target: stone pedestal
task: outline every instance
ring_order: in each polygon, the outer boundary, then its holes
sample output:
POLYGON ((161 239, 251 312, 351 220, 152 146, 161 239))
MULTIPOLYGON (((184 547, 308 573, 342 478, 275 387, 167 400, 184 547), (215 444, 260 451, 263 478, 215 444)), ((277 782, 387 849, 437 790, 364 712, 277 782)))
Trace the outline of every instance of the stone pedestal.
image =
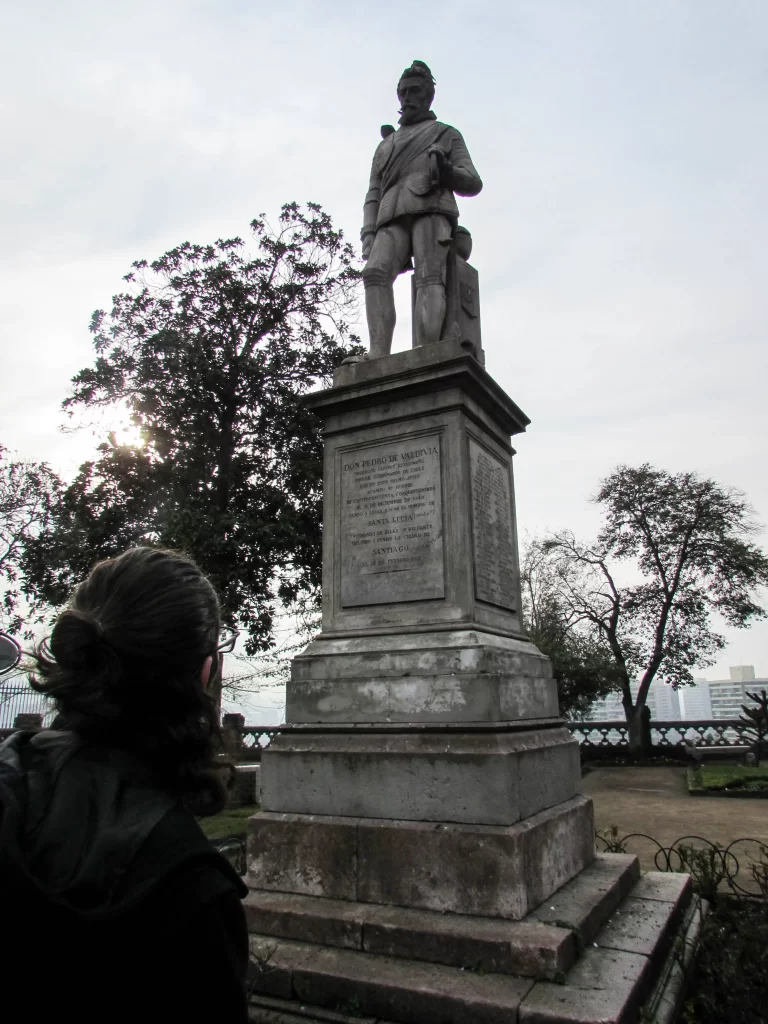
POLYGON ((611 964, 592 955, 585 967, 578 953, 629 896, 639 877, 635 858, 595 858, 592 803, 580 795, 578 745, 560 720, 550 664, 523 634, 510 438, 529 422, 466 347, 447 342, 339 368, 332 388, 309 397, 325 425, 323 631, 292 663, 284 729, 262 755, 262 813, 251 819, 248 856, 249 912, 256 960, 254 1019, 264 1021, 377 1019, 409 1022, 590 1020, 596 1017, 552 1014, 558 998, 546 992, 591 970, 601 986, 611 971, 624 971, 614 1002, 629 1006, 648 994, 652 971, 643 958, 656 957, 689 909, 690 889, 675 893, 639 956, 616 940, 611 964))

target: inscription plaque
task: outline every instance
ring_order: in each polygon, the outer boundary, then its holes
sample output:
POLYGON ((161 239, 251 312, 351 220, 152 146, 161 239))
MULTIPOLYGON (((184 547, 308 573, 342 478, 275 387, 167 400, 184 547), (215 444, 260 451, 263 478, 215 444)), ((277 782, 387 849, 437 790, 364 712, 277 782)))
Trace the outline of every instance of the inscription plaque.
POLYGON ((510 479, 508 466, 470 438, 469 444, 474 562, 475 594, 476 599, 515 611, 515 560, 510 479))
POLYGON ((341 513, 341 602, 344 607, 444 598, 444 573, 440 441, 439 435, 386 443, 339 453, 338 477, 340 481, 341 513))

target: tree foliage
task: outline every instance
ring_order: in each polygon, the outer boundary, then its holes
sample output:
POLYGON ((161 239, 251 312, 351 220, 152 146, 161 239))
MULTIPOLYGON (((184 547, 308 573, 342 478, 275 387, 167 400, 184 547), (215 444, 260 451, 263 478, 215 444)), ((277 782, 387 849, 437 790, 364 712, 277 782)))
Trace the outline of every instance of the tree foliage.
POLYGON ((32 629, 32 623, 41 611, 27 600, 30 596, 22 569, 22 564, 27 547, 40 532, 46 530, 56 510, 62 487, 60 479, 45 463, 37 463, 22 459, 0 445, 0 588, 2 603, 0 613, 0 623, 5 631, 13 634, 21 633, 29 639, 32 629))
POLYGON ((768 694, 764 688, 759 693, 746 691, 746 695, 753 704, 741 704, 742 714, 738 717, 749 726, 744 731, 747 737, 752 741, 756 762, 759 766, 768 733, 768 694))
POLYGON ((37 591, 57 605, 95 561, 137 543, 155 543, 188 551, 211 577, 222 597, 226 620, 245 629, 249 653, 269 646, 275 601, 288 602, 319 587, 322 490, 322 447, 317 419, 302 404, 302 394, 329 381, 332 371, 357 345, 345 319, 354 308, 358 272, 352 250, 319 206, 284 205, 276 230, 262 218, 251 222, 253 251, 238 237, 206 245, 183 243, 151 263, 136 261, 125 279, 129 288, 114 297, 111 312, 95 311, 91 324, 96 356, 94 364, 78 373, 63 408, 80 422, 95 410, 124 407, 141 433, 142 445, 121 445, 113 433, 99 448, 99 458, 84 465, 64 494, 56 519, 29 548, 24 568, 37 591))
POLYGON ((602 482, 593 500, 602 507, 605 521, 594 543, 579 542, 569 530, 549 536, 541 545, 554 593, 571 621, 605 642, 615 663, 631 735, 639 722, 652 681, 658 677, 677 687, 693 682, 693 668, 711 665, 726 642, 715 626, 713 615, 740 629, 766 614, 757 601, 758 589, 768 583, 768 558, 752 540, 759 528, 744 494, 693 473, 671 474, 645 464, 637 468, 620 466, 602 482), (639 679, 638 695, 633 699, 630 682, 639 679))

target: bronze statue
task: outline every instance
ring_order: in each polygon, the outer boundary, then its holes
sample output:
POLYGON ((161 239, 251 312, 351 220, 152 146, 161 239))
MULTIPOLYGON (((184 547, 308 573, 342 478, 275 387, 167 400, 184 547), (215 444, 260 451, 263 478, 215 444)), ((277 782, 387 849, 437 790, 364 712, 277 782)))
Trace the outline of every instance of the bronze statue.
POLYGON ((473 165, 462 136, 456 129, 438 121, 430 109, 436 85, 428 66, 419 60, 403 72, 396 91, 401 105, 400 128, 382 127, 383 138, 374 155, 361 235, 366 266, 363 272, 371 358, 383 357, 390 353, 396 319, 393 285, 397 276, 414 265, 414 346, 442 341, 446 322, 449 261, 456 248, 458 210, 454 195, 477 196, 483 184, 473 165))

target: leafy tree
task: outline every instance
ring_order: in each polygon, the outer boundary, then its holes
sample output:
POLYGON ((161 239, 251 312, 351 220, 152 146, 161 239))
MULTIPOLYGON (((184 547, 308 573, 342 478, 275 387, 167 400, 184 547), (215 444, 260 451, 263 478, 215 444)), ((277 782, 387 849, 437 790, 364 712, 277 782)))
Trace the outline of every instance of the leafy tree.
POLYGON ((712 614, 741 629, 767 614, 756 600, 757 589, 768 584, 768 558, 750 539, 760 530, 743 493, 692 473, 671 474, 645 464, 637 468, 621 466, 603 481, 593 500, 603 508, 604 523, 594 543, 580 543, 569 530, 548 537, 542 545, 554 593, 572 621, 605 642, 615 662, 632 751, 640 751, 649 740, 647 714, 643 715, 650 685, 657 676, 677 687, 693 682, 692 668, 712 664, 726 641, 714 628, 712 614), (638 692, 633 699, 630 682, 638 677, 638 692))
POLYGON ((603 639, 592 631, 584 629, 559 596, 548 572, 548 561, 540 542, 534 540, 526 548, 522 562, 523 613, 526 631, 535 644, 552 662, 553 675, 557 684, 560 713, 570 718, 584 717, 596 702, 618 688, 619 682, 616 666, 610 651, 603 639))
POLYGON ((759 693, 746 691, 746 695, 753 703, 749 705, 745 704, 741 705, 743 713, 738 717, 748 725, 747 736, 753 740, 753 751, 755 755, 757 765, 759 765, 768 735, 768 694, 764 688, 759 693))
POLYGON ((210 576, 221 594, 226 621, 244 628, 248 654, 269 647, 276 604, 319 589, 321 570, 322 445, 317 419, 303 406, 302 395, 329 380, 334 367, 357 348, 345 318, 354 308, 358 275, 352 250, 319 206, 284 205, 275 231, 261 218, 250 223, 255 252, 239 237, 205 245, 183 243, 151 263, 137 261, 125 279, 130 288, 114 297, 111 312, 95 311, 91 324, 96 356, 94 364, 77 374, 63 408, 80 419, 103 408, 126 407, 144 442, 126 447, 111 434, 66 490, 54 520, 27 549, 24 569, 36 591, 53 604, 61 603, 94 562, 136 543, 155 543, 188 551, 210 576))
POLYGON ((0 624, 4 630, 12 634, 22 633, 28 640, 32 634, 32 622, 41 615, 42 609, 26 599, 30 597, 22 569, 23 558, 28 544, 42 531, 47 529, 60 498, 62 485, 57 475, 44 463, 36 463, 16 456, 0 444, 0 591, 3 597, 0 612, 0 624))

